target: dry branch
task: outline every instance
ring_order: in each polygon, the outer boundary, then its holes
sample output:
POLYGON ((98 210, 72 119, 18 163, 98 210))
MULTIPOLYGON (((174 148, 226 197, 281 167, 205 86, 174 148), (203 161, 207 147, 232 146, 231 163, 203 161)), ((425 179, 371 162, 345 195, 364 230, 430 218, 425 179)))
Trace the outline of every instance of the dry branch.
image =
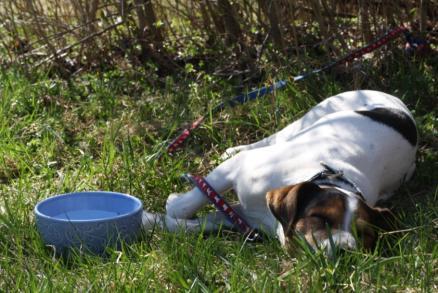
POLYGON ((305 50, 319 50, 318 54, 339 54, 350 46, 355 46, 354 42, 371 40, 375 35, 393 26, 413 22, 422 31, 429 30, 437 16, 438 7, 436 1, 424 0, 392 1, 370 0, 295 0, 215 0, 40 0, 10 0, 0 2, 0 29, 3 58, 9 58, 10 62, 34 63, 38 66, 54 60, 58 63, 66 56, 75 56, 75 63, 99 64, 115 57, 129 59, 132 63, 152 61, 160 71, 172 72, 175 68, 174 60, 181 60, 180 56, 188 56, 193 60, 217 60, 212 71, 223 71, 224 63, 235 72, 257 71, 261 68, 266 57, 273 62, 302 59, 305 50), (48 56, 41 61, 41 55, 48 56), (319 43, 323 46, 311 46, 319 43), (99 51, 94 50, 98 44, 99 51), (344 40, 345 35, 350 43, 344 40), (21 62, 25 57, 27 62, 21 62))
POLYGON ((68 52, 68 51, 77 46, 85 43, 88 42, 94 38, 103 34, 123 24, 125 22, 121 21, 119 22, 114 24, 107 27, 106 28, 87 36, 80 40, 63 48, 58 50, 53 54, 49 56, 35 65, 35 67, 38 67, 45 63, 49 61, 57 58, 61 55, 68 52))

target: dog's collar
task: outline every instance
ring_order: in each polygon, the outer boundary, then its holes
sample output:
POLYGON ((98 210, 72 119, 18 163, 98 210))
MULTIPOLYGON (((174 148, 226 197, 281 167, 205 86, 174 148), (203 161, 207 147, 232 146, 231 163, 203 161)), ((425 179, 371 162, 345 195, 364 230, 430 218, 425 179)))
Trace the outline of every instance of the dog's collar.
POLYGON ((349 191, 363 201, 366 202, 364 197, 361 191, 357 185, 352 181, 347 178, 342 170, 338 170, 331 167, 324 162, 320 162, 324 169, 320 172, 316 174, 311 178, 307 181, 314 183, 318 185, 325 185, 337 187, 349 191))

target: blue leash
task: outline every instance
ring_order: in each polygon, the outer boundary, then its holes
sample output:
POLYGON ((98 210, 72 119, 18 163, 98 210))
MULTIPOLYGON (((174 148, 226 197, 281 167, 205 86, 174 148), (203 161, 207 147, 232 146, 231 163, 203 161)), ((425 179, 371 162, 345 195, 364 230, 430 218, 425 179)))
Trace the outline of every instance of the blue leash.
MULTIPOLYGON (((389 42, 403 33, 408 44, 413 47, 417 47, 416 39, 412 37, 407 28, 401 26, 389 31, 384 35, 366 46, 353 51, 341 58, 331 62, 320 68, 312 70, 306 73, 293 77, 293 82, 303 80, 313 75, 329 69, 339 64, 353 61, 353 60, 373 51, 389 42)), ((228 106, 230 107, 234 107, 259 98, 278 90, 285 88, 287 84, 287 80, 280 80, 269 86, 265 86, 245 94, 241 94, 233 98, 219 104, 211 110, 212 114, 219 112, 228 106)), ((195 120, 189 127, 184 129, 178 137, 176 138, 168 145, 167 150, 168 154, 171 154, 177 150, 194 130, 200 126, 207 115, 204 115, 195 120)))
POLYGON ((285 80, 281 80, 277 82, 270 86, 267 86, 257 89, 246 94, 241 94, 227 101, 225 101, 221 103, 211 110, 213 114, 222 110, 227 106, 234 107, 240 104, 244 104, 245 103, 266 95, 271 93, 277 90, 281 89, 285 87, 287 82, 285 80))

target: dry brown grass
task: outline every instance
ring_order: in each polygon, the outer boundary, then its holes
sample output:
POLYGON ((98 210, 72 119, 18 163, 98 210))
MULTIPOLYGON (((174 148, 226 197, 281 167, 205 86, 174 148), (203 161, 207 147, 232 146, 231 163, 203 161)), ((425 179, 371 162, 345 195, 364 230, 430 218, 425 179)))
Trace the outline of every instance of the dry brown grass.
MULTIPOLYGON (((122 59, 128 59, 131 64, 142 64, 151 61, 158 66, 159 74, 166 74, 181 68, 188 62, 208 61, 225 55, 229 57, 227 61, 234 74, 255 70, 260 67, 263 54, 290 56, 303 53, 308 45, 318 43, 330 54, 338 56, 359 42, 367 42, 391 26, 403 24, 414 24, 416 30, 425 31, 434 25, 438 10, 433 1, 369 1, 329 0, 296 1, 286 0, 243 0, 239 1, 221 0, 216 1, 172 0, 153 1, 146 0, 10 0, 0 2, 0 46, 3 50, 2 64, 7 65, 18 63, 35 67, 48 66, 60 73, 69 75, 83 70, 116 64, 122 59)), ((225 75, 229 75, 231 70, 225 70, 225 75)))

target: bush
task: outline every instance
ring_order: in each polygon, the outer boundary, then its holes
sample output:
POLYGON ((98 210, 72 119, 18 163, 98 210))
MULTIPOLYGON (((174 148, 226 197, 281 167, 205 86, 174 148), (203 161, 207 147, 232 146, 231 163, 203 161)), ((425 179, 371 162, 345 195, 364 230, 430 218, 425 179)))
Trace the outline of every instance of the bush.
POLYGON ((149 0, 68 0, 64 1, 52 0, 11 0, 0 3, 0 15, 1 63, 5 66, 17 63, 33 67, 48 66, 55 72, 66 76, 86 70, 106 68, 112 66, 127 66, 146 65, 154 69, 158 75, 166 75, 185 70, 187 64, 224 76, 241 76, 245 78, 254 79, 268 61, 280 65, 286 60, 303 60, 309 53, 338 56, 349 50, 371 40, 391 27, 410 22, 415 30, 426 31, 429 19, 434 20, 437 10, 432 2, 415 0, 405 1, 351 1, 331 0, 293 1, 243 0, 239 1, 223 0, 214 1, 172 0, 153 1, 149 0))

